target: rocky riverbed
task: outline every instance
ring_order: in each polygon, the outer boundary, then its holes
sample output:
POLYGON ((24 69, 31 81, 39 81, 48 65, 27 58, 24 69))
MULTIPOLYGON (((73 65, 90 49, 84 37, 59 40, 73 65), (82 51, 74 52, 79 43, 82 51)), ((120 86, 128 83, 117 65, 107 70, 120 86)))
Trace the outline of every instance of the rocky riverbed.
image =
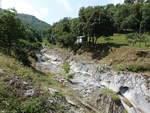
POLYGON ((68 84, 75 90, 73 91, 78 91, 81 98, 91 106, 93 107, 100 112, 110 113, 121 113, 125 112, 125 110, 129 113, 150 113, 150 77, 148 76, 136 73, 128 72, 119 72, 111 70, 107 65, 99 63, 98 61, 93 60, 90 58, 83 57, 79 56, 75 56, 71 53, 66 53, 60 50, 54 49, 43 49, 37 54, 39 61, 40 62, 36 65, 38 69, 43 70, 52 71, 56 73, 63 73, 65 74, 62 66, 66 61, 69 65, 69 71, 68 75, 72 76, 72 78, 68 80, 68 84), (120 99, 120 101, 116 101, 119 103, 115 103, 111 101, 112 94, 105 92, 102 93, 100 90, 103 89, 108 89, 113 91, 120 99), (93 94, 95 98, 93 100, 93 94))

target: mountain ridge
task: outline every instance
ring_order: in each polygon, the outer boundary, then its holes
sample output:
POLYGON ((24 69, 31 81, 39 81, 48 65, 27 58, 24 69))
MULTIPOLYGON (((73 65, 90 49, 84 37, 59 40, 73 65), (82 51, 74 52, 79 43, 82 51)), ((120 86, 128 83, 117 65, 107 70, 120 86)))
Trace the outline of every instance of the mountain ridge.
POLYGON ((20 14, 17 14, 17 18, 19 18, 22 22, 23 23, 27 25, 30 25, 34 30, 41 31, 48 30, 50 26, 49 24, 43 21, 32 15, 22 13, 18 13, 20 14))

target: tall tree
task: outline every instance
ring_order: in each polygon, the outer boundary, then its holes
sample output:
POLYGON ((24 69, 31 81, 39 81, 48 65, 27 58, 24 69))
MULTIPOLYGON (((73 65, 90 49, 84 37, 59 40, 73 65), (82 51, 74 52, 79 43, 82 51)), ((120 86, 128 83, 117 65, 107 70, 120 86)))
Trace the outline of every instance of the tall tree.
POLYGON ((94 43, 96 43, 98 37, 99 38, 101 36, 108 36, 113 34, 114 28, 113 24, 113 20, 109 14, 108 16, 106 9, 104 7, 96 6, 97 7, 93 7, 81 8, 79 14, 80 22, 81 22, 85 23, 85 27, 84 27, 86 30, 85 34, 89 37, 90 37, 91 41, 94 43))
POLYGON ((124 0, 124 3, 128 4, 132 4, 136 1, 134 0, 124 0))
POLYGON ((21 61, 25 64, 29 64, 28 57, 29 56, 34 56, 34 50, 40 47, 40 43, 38 43, 40 38, 38 36, 33 30, 26 26, 22 24, 20 20, 16 18, 16 12, 13 11, 15 10, 8 11, 10 10, 4 10, 0 12, 0 51, 1 51, 6 54, 14 57, 21 61))

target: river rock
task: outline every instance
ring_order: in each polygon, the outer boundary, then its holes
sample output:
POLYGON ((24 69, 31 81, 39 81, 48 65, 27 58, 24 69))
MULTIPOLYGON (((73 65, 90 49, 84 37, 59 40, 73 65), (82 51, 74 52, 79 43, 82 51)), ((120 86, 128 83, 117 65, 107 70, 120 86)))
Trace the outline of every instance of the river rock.
POLYGON ((0 69, 0 74, 5 74, 5 71, 2 69, 0 69))
POLYGON ((29 96, 33 96, 34 94, 34 90, 32 89, 28 89, 30 90, 26 90, 24 94, 24 96, 28 97, 29 96))
POLYGON ((119 99, 114 100, 113 97, 115 95, 107 93, 102 93, 102 92, 100 93, 95 95, 94 98, 93 97, 90 103, 93 107, 97 108, 101 113, 124 113, 126 111, 122 103, 121 104, 121 100, 119 99))
POLYGON ((48 91, 52 94, 54 95, 55 94, 59 93, 59 91, 55 89, 51 88, 48 88, 48 91))
MULTIPOLYGON (((150 76, 145 76, 141 74, 129 72, 118 72, 107 69, 105 68, 107 67, 102 64, 100 64, 91 60, 90 61, 85 59, 86 60, 78 60, 72 57, 71 60, 68 56, 65 59, 63 55, 58 55, 56 51, 50 50, 48 50, 41 53, 42 58, 46 57, 48 58, 46 62, 40 62, 43 68, 44 66, 48 67, 56 72, 62 73, 63 70, 61 66, 63 62, 68 61, 69 61, 70 65, 70 69, 69 74, 70 74, 74 76, 70 83, 74 83, 69 85, 71 85, 73 89, 77 90, 85 95, 85 98, 87 98, 96 90, 100 89, 101 87, 105 87, 114 91, 128 99, 136 110, 137 111, 141 113, 150 113, 150 104, 149 100, 150 96, 150 76)), ((131 110, 127 112, 133 113, 135 113, 131 110)))

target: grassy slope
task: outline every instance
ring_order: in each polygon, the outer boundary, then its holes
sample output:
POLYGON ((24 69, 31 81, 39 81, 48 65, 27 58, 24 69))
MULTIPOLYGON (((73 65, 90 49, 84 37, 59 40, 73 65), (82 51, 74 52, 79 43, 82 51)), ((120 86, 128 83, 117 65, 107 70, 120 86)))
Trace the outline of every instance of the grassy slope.
MULTIPOLYGON (((103 58, 104 61, 111 63, 113 68, 119 70, 125 70, 139 72, 150 73, 150 56, 149 58, 150 52, 150 47, 146 47, 144 43, 140 44, 142 45, 140 47, 138 43, 135 45, 134 46, 129 44, 127 38, 126 40, 126 36, 121 34, 116 34, 110 38, 111 39, 107 41, 103 39, 103 38, 99 40, 99 43, 112 43, 118 45, 120 45, 121 46, 117 48, 113 47, 115 48, 112 47, 109 53, 106 57, 103 58)), ((149 43, 150 45, 150 42, 146 42, 149 43)))
MULTIPOLYGON (((78 97, 79 95, 75 93, 72 89, 61 84, 54 80, 55 76, 56 77, 56 75, 49 73, 43 73, 36 70, 32 68, 24 66, 23 64, 8 56, 4 55, 0 53, 0 69, 2 69, 6 72, 3 74, 0 73, 0 112, 4 111, 4 113, 18 113, 17 109, 23 109, 25 112, 30 113, 48 113, 45 111, 40 112, 37 110, 42 109, 46 109, 54 111, 54 109, 56 113, 67 113, 66 109, 64 106, 66 105, 64 101, 63 102, 59 100, 57 103, 57 101, 51 105, 48 105, 44 103, 40 103, 41 99, 53 99, 58 97, 59 98, 64 98, 64 95, 72 99, 72 101, 76 103, 78 107, 82 107, 86 112, 87 113, 92 113, 92 110, 88 108, 87 108, 83 105, 78 97), (33 85, 33 89, 35 90, 35 94, 33 97, 29 97, 27 98, 21 95, 22 89, 19 88, 21 87, 20 84, 18 89, 18 87, 11 86, 4 80, 9 76, 13 76, 13 75, 17 76, 24 81, 33 85), (50 88, 48 87, 56 89, 60 91, 60 94, 58 95, 53 95, 49 94, 46 90, 43 89, 47 88, 45 87, 50 88), (31 110, 35 109, 34 110, 34 111, 31 110)), ((62 75, 57 75, 57 76, 61 76, 62 75)))
POLYGON ((60 103, 56 103, 53 105, 49 105, 43 101, 41 100, 55 98, 45 90, 43 90, 43 84, 41 83, 45 82, 47 84, 52 84, 51 76, 43 73, 41 73, 31 68, 27 67, 23 65, 19 62, 12 58, 7 56, 0 53, 0 69, 2 69, 6 72, 4 74, 0 74, 0 86, 1 84, 0 91, 0 112, 9 113, 17 113, 21 112, 20 109, 23 112, 34 113, 38 112, 39 113, 47 113, 47 110, 51 110, 54 109, 58 112, 62 112, 63 109, 61 104, 60 103), (12 77, 13 75, 17 76, 22 80, 27 82, 28 83, 32 84, 34 91, 35 91, 34 96, 30 97, 24 97, 22 94, 23 90, 22 87, 23 87, 21 83, 13 85, 11 85, 7 82, 4 80, 9 78, 7 77, 12 77))
MULTIPOLYGON (((99 44, 106 43, 112 43, 118 45, 128 45, 132 46, 128 43, 128 39, 127 39, 125 34, 114 34, 114 35, 108 38, 102 38, 104 37, 100 38, 99 38, 97 43, 99 44)), ((150 46, 148 48, 147 46, 146 48, 145 43, 141 43, 141 45, 138 44, 140 43, 135 43, 137 44, 133 46, 140 49, 150 49, 150 46)), ((150 42, 150 41, 148 42, 146 42, 150 45, 150 42)), ((148 35, 149 36, 149 40, 150 40, 150 36, 148 35)))
MULTIPOLYGON (((102 37, 98 39, 97 44, 96 46, 90 47, 83 47, 77 52, 80 53, 84 53, 84 55, 90 55, 93 59, 97 59, 105 63, 107 63, 111 65, 113 69, 118 69, 116 70, 122 71, 126 70, 128 71, 139 72, 150 73, 150 46, 149 47, 145 46, 145 43, 141 43, 141 45, 140 47, 138 42, 134 47, 133 45, 129 44, 125 34, 113 34, 115 35, 108 38, 106 38, 102 37)), ((150 41, 146 43, 150 45, 150 42, 150 41)), ((149 37, 150 39, 150 36, 149 37)))
MULTIPOLYGON (((140 46, 138 42, 135 46, 129 44, 127 38, 126 40, 126 36, 122 34, 116 34, 110 38, 111 39, 107 41, 103 39, 103 38, 99 40, 99 43, 112 43, 118 45, 120 45, 120 47, 116 48, 115 46, 114 48, 112 47, 109 53, 103 60, 108 62, 111 63, 113 68, 116 69, 121 70, 125 70, 139 72, 143 72, 150 73, 150 47, 145 46, 145 45, 143 42, 140 46)), ((150 44, 150 42, 146 42, 149 44, 150 44)))

